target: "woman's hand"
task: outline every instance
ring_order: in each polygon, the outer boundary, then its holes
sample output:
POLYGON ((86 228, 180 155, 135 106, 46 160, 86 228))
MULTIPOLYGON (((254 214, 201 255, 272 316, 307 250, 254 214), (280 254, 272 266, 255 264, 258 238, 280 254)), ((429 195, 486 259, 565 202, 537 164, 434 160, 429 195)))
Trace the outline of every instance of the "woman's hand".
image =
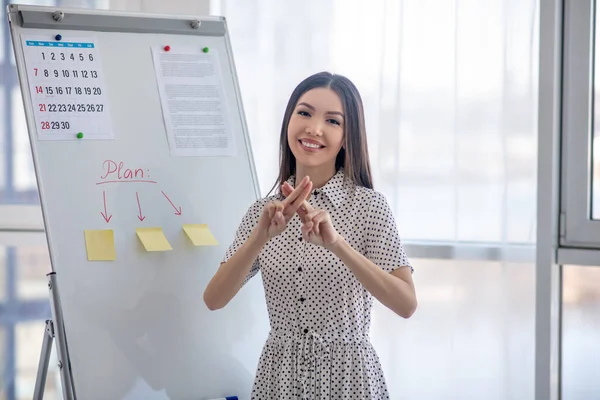
MULTIPOLYGON (((304 239, 310 243, 328 248, 336 244, 340 237, 333 225, 329 213, 323 210, 313 208, 308 202, 304 200, 307 197, 302 197, 302 201, 300 206, 297 210, 299 216, 302 222, 302 234, 304 239)), ((292 197, 294 192, 293 188, 286 181, 282 187, 282 193, 286 196, 292 197)))
POLYGON ((268 240, 282 233, 286 228, 288 223, 310 193, 312 189, 312 182, 306 176, 294 190, 289 183, 287 186, 291 189, 288 193, 283 201, 273 201, 269 203, 264 207, 255 230, 263 239, 268 240))

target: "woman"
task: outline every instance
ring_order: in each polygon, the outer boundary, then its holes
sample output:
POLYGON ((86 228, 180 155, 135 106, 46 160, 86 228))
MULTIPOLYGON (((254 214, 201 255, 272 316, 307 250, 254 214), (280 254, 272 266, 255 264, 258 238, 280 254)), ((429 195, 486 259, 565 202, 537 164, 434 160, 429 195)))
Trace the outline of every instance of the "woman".
POLYGON ((205 290, 204 301, 211 310, 224 307, 250 278, 262 271, 271 329, 260 358, 252 393, 252 399, 388 399, 389 395, 378 357, 369 340, 370 317, 373 297, 402 317, 409 318, 416 309, 417 303, 412 277, 412 267, 404 252, 391 210, 384 196, 373 189, 366 138, 363 106, 358 90, 346 77, 323 72, 307 77, 293 92, 286 108, 280 136, 280 169, 277 194, 255 202, 248 210, 217 272, 205 290))

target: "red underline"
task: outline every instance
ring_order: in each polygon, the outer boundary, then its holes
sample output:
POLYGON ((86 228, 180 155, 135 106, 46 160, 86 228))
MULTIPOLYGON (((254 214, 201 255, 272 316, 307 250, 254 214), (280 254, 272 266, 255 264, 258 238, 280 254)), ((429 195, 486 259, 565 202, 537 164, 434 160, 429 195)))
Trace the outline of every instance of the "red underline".
POLYGON ((97 182, 96 185, 104 184, 109 183, 128 183, 132 182, 137 183, 157 183, 156 181, 146 180, 110 180, 112 181, 107 181, 97 182))

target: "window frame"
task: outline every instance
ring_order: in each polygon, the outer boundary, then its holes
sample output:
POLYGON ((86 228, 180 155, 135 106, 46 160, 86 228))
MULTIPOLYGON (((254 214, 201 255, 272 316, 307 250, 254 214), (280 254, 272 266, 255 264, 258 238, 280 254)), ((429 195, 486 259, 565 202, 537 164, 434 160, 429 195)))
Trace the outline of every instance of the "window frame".
POLYGON ((595 0, 566 1, 564 3, 564 32, 562 114, 562 160, 563 168, 561 176, 560 236, 559 246, 569 248, 600 248, 600 220, 592 220, 592 155, 594 112, 594 48, 595 0))
POLYGON ((35 205, 25 205, 3 204, 0 207, 0 231, 28 231, 39 232, 44 231, 44 226, 41 208, 39 204, 35 205))

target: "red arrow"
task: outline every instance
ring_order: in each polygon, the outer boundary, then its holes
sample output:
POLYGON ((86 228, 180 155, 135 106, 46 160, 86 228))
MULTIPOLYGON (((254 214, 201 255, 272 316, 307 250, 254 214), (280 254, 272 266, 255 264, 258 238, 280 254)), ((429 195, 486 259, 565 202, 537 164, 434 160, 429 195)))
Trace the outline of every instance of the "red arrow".
POLYGON ((175 210, 175 215, 181 215, 182 211, 181 206, 180 207, 176 207, 166 194, 165 195, 164 191, 161 191, 161 192, 169 202, 175 210))
POLYGON ((143 221, 146 217, 142 215, 142 212, 139 199, 138 193, 136 191, 136 196, 138 207, 139 212, 138 219, 141 221, 143 221))
POLYGON ((104 212, 101 212, 101 214, 107 223, 109 222, 112 217, 112 215, 108 215, 107 210, 106 204, 106 200, 105 191, 103 191, 103 192, 104 212))

